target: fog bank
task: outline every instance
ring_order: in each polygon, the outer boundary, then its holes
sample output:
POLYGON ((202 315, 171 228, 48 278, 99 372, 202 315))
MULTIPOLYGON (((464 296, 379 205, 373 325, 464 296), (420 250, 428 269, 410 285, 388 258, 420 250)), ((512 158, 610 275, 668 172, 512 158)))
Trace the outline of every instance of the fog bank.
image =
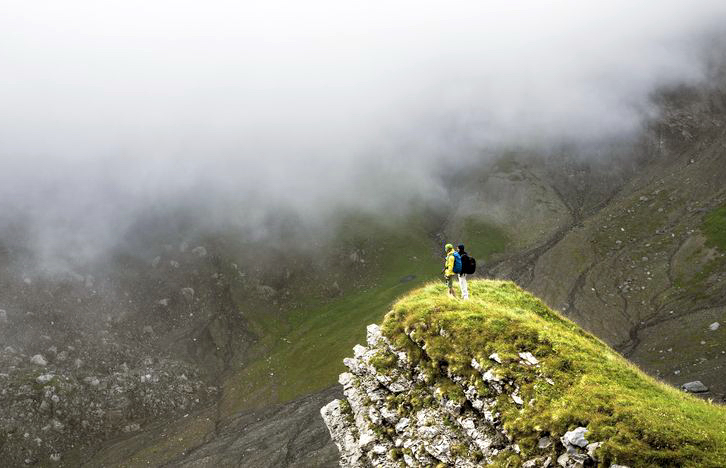
POLYGON ((0 164, 0 224, 21 215, 33 226, 32 237, 41 250, 76 249, 85 257, 113 245, 142 211, 192 201, 213 219, 227 218, 250 224, 271 210, 290 210, 315 223, 343 206, 382 211, 415 196, 438 198, 446 196, 437 178, 440 172, 510 145, 536 147, 567 141, 597 142, 625 138, 638 131, 645 120, 658 115, 650 97, 662 87, 703 82, 709 41, 726 23, 726 4, 722 1, 612 1, 500 2, 496 1, 428 2, 337 1, 205 2, 181 1, 29 2, 5 0, 0 17, 0 164))

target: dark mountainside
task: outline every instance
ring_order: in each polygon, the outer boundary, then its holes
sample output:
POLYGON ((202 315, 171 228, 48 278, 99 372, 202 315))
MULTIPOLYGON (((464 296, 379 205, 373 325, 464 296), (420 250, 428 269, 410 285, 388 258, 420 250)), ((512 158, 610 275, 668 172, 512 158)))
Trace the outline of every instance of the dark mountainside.
POLYGON ((726 87, 709 90, 679 89, 659 96, 664 116, 650 124, 634 145, 613 144, 599 151, 609 157, 587 158, 578 147, 559 148, 546 157, 516 150, 460 174, 447 206, 416 208, 406 219, 382 220, 357 212, 331 226, 329 238, 306 248, 287 227, 271 247, 232 229, 210 232, 186 222, 141 222, 128 234, 126 245, 94 264, 43 270, 24 240, 28 236, 21 221, 0 236, 0 456, 8 466, 336 466, 339 456, 319 415, 319 408, 341 392, 335 382, 352 345, 363 340, 365 325, 380 321, 393 299, 439 274, 441 240, 463 241, 482 266, 478 275, 512 280, 627 356, 646 372, 676 386, 698 379, 711 389, 705 396, 721 402, 726 391, 726 242, 723 229, 726 219, 726 87), (273 268, 258 260, 263 248, 284 260, 285 268, 273 268))

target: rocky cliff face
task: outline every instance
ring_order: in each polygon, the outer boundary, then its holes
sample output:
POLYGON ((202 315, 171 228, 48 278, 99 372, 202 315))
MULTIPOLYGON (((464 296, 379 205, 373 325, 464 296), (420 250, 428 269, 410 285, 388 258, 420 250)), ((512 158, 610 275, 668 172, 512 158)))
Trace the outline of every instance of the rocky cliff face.
MULTIPOLYGON (((495 368, 502 361, 495 352, 489 357, 490 363, 483 365, 474 359, 471 364, 480 374, 487 387, 487 396, 468 379, 448 371, 447 379, 433 383, 425 371, 417 366, 412 366, 407 353, 393 346, 376 324, 367 327, 367 347, 356 345, 353 357, 343 361, 350 371, 340 375, 339 382, 343 386, 345 399, 332 401, 321 409, 321 413, 340 452, 342 467, 454 466, 459 467, 475 467, 506 459, 508 455, 521 453, 518 441, 507 433, 506 423, 496 408, 498 397, 505 396, 518 406, 525 405, 515 379, 500 378, 495 368), (467 397, 463 404, 446 398, 445 385, 459 386, 467 397)), ((537 453, 521 463, 524 467, 555 466, 571 467, 596 465, 595 453, 601 444, 587 439, 587 427, 578 427, 558 439, 543 434, 537 442, 537 453)), ((537 369, 538 359, 530 353, 520 353, 521 364, 537 369)), ((545 385, 555 385, 553 380, 537 372, 545 385)), ((425 344, 420 350, 426 352, 425 344)))

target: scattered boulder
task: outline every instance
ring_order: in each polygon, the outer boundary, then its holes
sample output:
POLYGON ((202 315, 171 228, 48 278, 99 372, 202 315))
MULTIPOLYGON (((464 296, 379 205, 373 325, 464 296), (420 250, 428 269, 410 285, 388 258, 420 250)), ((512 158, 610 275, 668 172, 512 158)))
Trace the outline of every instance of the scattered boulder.
POLYGON ((681 389, 689 393, 702 393, 710 391, 701 381, 693 381, 683 384, 681 387, 681 389))
POLYGON ((189 302, 193 301, 195 293, 194 289, 190 287, 186 287, 181 289, 181 293, 184 298, 189 302))
POLYGON ((161 260, 161 256, 157 256, 152 260, 151 265, 153 268, 157 268, 159 265, 161 260))
POLYGON ((94 387, 98 386, 100 383, 99 379, 93 376, 88 376, 83 379, 84 383, 94 387))
POLYGON ((134 423, 127 425, 122 429, 124 433, 136 432, 140 430, 140 425, 137 423, 134 423))
POLYGON ((519 355, 522 360, 527 364, 533 366, 535 366, 539 364, 539 362, 535 356, 530 352, 520 352, 519 355))
POLYGON ((46 359, 43 355, 39 354, 36 354, 30 358, 30 362, 33 364, 40 366, 46 366, 48 363, 46 359))
POLYGON ((43 385, 51 381, 55 376, 56 375, 52 374, 48 373, 49 374, 43 374, 37 377, 36 380, 37 383, 43 385))
POLYGON ((584 448, 589 444, 585 437, 586 431, 587 433, 587 428, 583 427, 579 427, 575 429, 566 433, 561 439, 563 445, 584 448))
POLYGON ((260 285, 256 287, 256 289, 257 293, 261 296, 262 296, 266 298, 271 298, 277 295, 277 292, 273 287, 265 285, 260 285))
POLYGON ((720 325, 720 323, 718 322, 713 322, 715 323, 710 324, 709 329, 711 331, 715 331, 719 329, 720 325))
POLYGON ((198 256, 199 257, 204 257, 207 255, 207 251, 205 247, 201 246, 197 246, 191 250, 191 253, 198 256))

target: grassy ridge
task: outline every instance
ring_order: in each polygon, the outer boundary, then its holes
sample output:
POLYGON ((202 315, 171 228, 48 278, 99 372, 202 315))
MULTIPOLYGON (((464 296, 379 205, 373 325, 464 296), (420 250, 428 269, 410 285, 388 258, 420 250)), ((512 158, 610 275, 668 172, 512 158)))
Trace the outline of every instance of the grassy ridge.
MULTIPOLYGON (((597 454, 603 464, 617 463, 632 466, 677 466, 710 467, 724 466, 726 458, 726 408, 693 397, 650 378, 603 343, 510 282, 494 281, 472 281, 469 286, 473 299, 467 302, 448 298, 442 285, 430 284, 400 299, 383 321, 383 331, 397 346, 407 349, 412 360, 431 374, 438 375, 450 399, 464 401, 460 386, 445 383, 446 368, 455 373, 469 378, 471 383, 486 393, 480 374, 470 366, 473 357, 500 376, 514 380, 520 388, 520 395, 526 403, 521 409, 505 395, 498 396, 497 405, 508 432, 520 441, 523 457, 533 451, 539 437, 546 434, 558 437, 577 426, 587 426, 588 440, 605 442, 597 454), (521 364, 518 352, 532 352, 540 362, 539 368, 521 364), (502 360, 501 366, 487 357, 496 351, 502 360), (412 340, 411 334, 416 341, 425 343, 425 356, 412 340), (545 378, 551 379, 555 385, 548 384, 545 378)), ((520 463, 522 459, 504 462, 520 463)))

